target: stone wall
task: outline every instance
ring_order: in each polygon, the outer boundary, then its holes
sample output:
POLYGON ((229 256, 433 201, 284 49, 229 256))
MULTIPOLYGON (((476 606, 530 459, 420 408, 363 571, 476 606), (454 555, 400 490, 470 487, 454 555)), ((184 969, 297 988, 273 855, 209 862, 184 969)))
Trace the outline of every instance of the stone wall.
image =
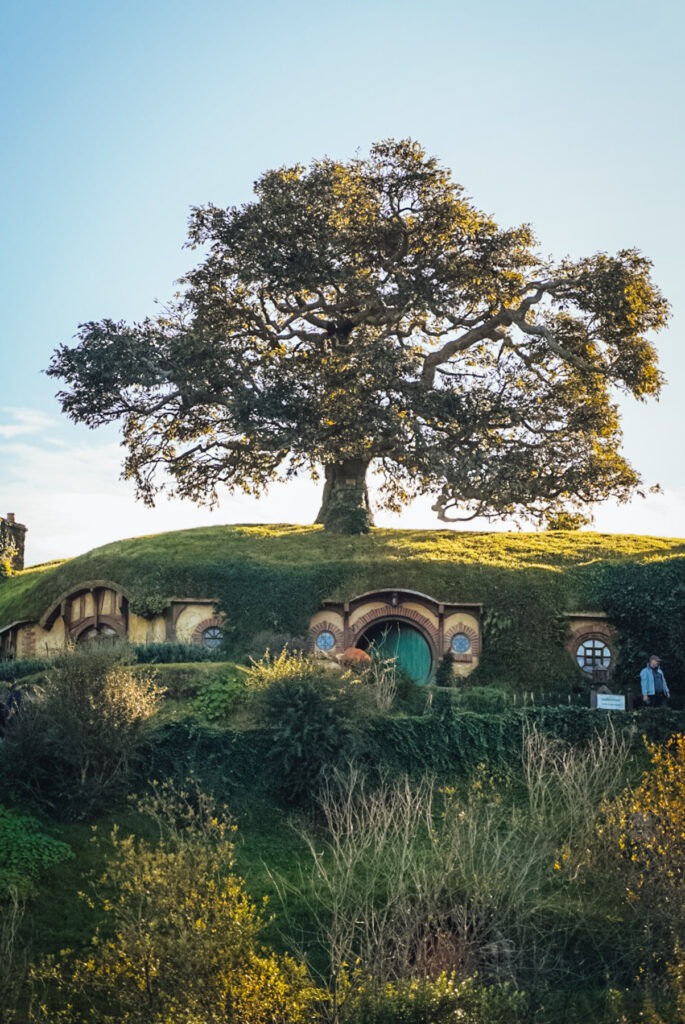
POLYGON ((9 513, 4 517, 0 516, 0 558, 8 546, 12 552, 10 562, 12 570, 17 571, 24 569, 25 553, 25 538, 27 527, 16 522, 14 513, 9 513))

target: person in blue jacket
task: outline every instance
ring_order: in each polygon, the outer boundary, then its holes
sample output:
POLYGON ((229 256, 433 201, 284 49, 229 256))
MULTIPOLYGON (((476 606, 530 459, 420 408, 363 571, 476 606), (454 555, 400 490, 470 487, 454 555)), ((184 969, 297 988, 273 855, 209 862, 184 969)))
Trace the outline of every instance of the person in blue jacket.
POLYGON ((647 664, 641 671, 640 675, 642 695, 644 704, 654 707, 664 706, 670 694, 661 666, 659 656, 651 655, 647 664))

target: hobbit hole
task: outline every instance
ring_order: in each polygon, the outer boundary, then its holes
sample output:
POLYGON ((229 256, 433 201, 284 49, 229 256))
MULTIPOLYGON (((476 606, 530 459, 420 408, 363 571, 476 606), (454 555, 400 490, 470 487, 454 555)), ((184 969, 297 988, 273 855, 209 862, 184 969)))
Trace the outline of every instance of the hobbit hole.
POLYGON ((442 659, 448 656, 454 676, 466 676, 477 666, 480 653, 480 604, 445 603, 420 592, 400 589, 369 592, 357 596, 346 602, 325 601, 321 611, 314 615, 310 623, 309 648, 316 656, 338 658, 349 648, 375 652, 383 658, 395 658, 399 668, 417 683, 423 684, 430 681, 442 659))
MULTIPOLYGON (((146 599, 144 578, 135 582, 135 591, 126 590, 114 577, 79 581, 47 604, 45 610, 32 618, 5 613, 4 622, 0 621, 0 659, 53 657, 72 645, 121 637, 133 644, 168 643, 194 644, 218 653, 223 648, 229 622, 232 636, 243 637, 249 645, 260 621, 258 604, 248 616, 239 587, 232 588, 230 600, 224 601, 225 614, 218 611, 219 594, 177 596, 154 593, 154 602, 146 599)), ((457 680, 469 676, 480 664, 483 645, 492 643, 497 660, 497 643, 510 644, 505 628, 504 640, 491 630, 483 640, 483 613, 491 604, 441 600, 441 596, 396 586, 365 591, 341 600, 325 599, 305 622, 291 631, 307 631, 307 649, 312 656, 340 663, 364 663, 370 652, 396 661, 401 669, 419 684, 434 680, 438 669, 447 671, 457 680)), ((610 682, 617 660, 617 632, 603 611, 565 612, 566 636, 549 642, 566 647, 567 680, 583 678, 590 684, 610 682)), ((10 516, 0 519, 3 528, 16 527, 22 538, 26 530, 10 516)), ((264 592, 264 610, 275 602, 264 592)), ((6 586, 10 589, 16 582, 8 579, 6 586)), ((471 596, 475 589, 472 581, 468 588, 471 596)))

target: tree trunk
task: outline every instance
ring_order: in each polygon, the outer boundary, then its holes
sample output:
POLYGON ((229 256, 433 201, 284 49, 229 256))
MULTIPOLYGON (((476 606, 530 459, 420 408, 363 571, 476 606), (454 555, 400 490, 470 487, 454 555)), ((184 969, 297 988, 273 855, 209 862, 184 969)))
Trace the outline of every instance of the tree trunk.
POLYGON ((343 462, 325 465, 325 482, 321 508, 315 522, 323 524, 325 529, 335 533, 352 534, 366 533, 372 525, 372 521, 366 481, 366 475, 370 462, 359 459, 351 459, 343 462))

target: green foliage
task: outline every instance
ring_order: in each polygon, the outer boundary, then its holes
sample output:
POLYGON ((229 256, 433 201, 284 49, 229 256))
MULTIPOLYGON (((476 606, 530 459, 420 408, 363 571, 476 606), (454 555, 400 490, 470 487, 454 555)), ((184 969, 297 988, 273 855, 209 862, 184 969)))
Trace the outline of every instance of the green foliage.
POLYGON ((608 497, 628 498, 641 479, 620 453, 621 433, 613 389, 642 398, 659 394, 662 379, 650 335, 668 323, 668 304, 650 278, 651 262, 635 249, 553 262, 538 255, 529 225, 503 229, 468 200, 462 187, 412 139, 374 143, 367 157, 342 162, 327 159, 265 172, 255 184, 255 201, 223 210, 213 205, 192 210, 189 244, 203 249, 203 261, 184 277, 182 291, 160 314, 130 325, 108 319, 80 324, 76 347, 60 346, 46 372, 65 384, 59 395, 65 414, 92 427, 121 421, 126 453, 124 475, 135 482, 139 496, 151 505, 160 489, 201 502, 215 499, 219 487, 259 494, 274 480, 332 469, 338 479, 324 498, 324 525, 345 531, 369 529, 363 479, 370 464, 378 470, 382 504, 397 510, 417 495, 428 495, 442 519, 509 516, 574 524, 579 510, 608 497))
POLYGON ((681 555, 642 564, 609 565, 602 568, 600 579, 600 593, 602 602, 611 620, 620 630, 620 653, 618 669, 620 679, 635 685, 636 677, 650 655, 656 652, 661 656, 667 678, 681 686, 685 681, 685 649, 682 642, 685 631, 685 557, 681 555))
POLYGON ((451 653, 448 653, 443 656, 438 665, 435 675, 435 685, 439 687, 449 687, 455 684, 455 678, 453 672, 453 661, 451 653))
POLYGON ((435 979, 427 978, 403 980, 380 986, 372 981, 357 984, 344 1004, 342 1019, 347 1024, 451 1024, 456 1021, 466 1024, 525 1024, 528 1019, 526 996, 507 984, 486 986, 477 984, 477 979, 460 980, 451 974, 440 973, 435 979))
POLYGON ((67 844, 56 839, 44 830, 40 822, 33 817, 13 811, 0 804, 0 914, 2 910, 2 901, 6 899, 11 889, 23 896, 34 895, 37 879, 46 870, 63 860, 74 856, 67 844))
POLYGON ((124 664, 127 649, 105 644, 94 644, 78 648, 53 662, 41 691, 24 700, 20 712, 13 719, 0 752, 0 769, 5 786, 11 784, 13 793, 32 800, 59 817, 81 818, 104 806, 126 791, 129 768, 139 743, 141 726, 157 709, 161 694, 152 679, 124 664))
POLYGON ((47 659, 20 659, 16 660, 0 660, 0 680, 8 682, 13 682, 19 679, 36 674, 45 670, 52 663, 47 659))
POLYGON ((199 644, 191 644, 167 642, 131 644, 131 654, 134 661, 140 664, 170 664, 181 663, 221 661, 225 658, 225 654, 220 650, 211 649, 199 644))
POLYGON ((196 710, 205 718, 212 722, 226 722, 237 708, 246 702, 249 692, 244 681, 233 674, 226 676, 211 676, 207 678, 193 703, 196 710))
MULTIPOLYGON (((216 677, 229 678, 235 675, 236 667, 233 662, 219 662, 212 660, 186 663, 182 662, 166 664, 155 664, 154 671, 154 678, 162 689, 167 697, 173 700, 184 700, 194 698, 203 688, 207 681, 216 677)), ((150 674, 147 667, 137 667, 136 671, 146 675, 150 674)))
MULTIPOLYGON (((454 707, 478 713, 493 713, 506 711, 512 709, 512 696, 511 691, 492 687, 464 686, 463 688, 455 686, 456 692, 451 699, 454 707)), ((440 704, 440 697, 437 702, 440 704)))
POLYGON ((353 754, 355 735, 350 694, 344 681, 327 678, 316 680, 309 676, 282 679, 273 683, 264 691, 260 719, 270 735, 269 763, 272 773, 275 791, 284 803, 297 804, 307 803, 315 797, 323 775, 334 766, 353 754))
POLYGON ((130 593, 129 606, 131 611, 145 619, 152 619, 162 614, 169 604, 169 595, 163 590, 163 584, 157 583, 144 587, 140 585, 130 593))
POLYGON ((160 839, 156 844, 114 831, 110 837, 112 854, 90 900, 105 919, 84 955, 44 963, 35 974, 48 990, 30 1018, 34 1022, 77 1024, 98 1020, 99 1024, 222 1024, 234 1020, 246 1024, 306 1024, 320 995, 309 981, 304 967, 288 956, 278 957, 261 946, 259 938, 263 925, 260 909, 248 896, 242 879, 235 874, 234 829, 224 813, 202 794, 177 793, 168 787, 156 790, 140 808, 153 819, 160 839))

